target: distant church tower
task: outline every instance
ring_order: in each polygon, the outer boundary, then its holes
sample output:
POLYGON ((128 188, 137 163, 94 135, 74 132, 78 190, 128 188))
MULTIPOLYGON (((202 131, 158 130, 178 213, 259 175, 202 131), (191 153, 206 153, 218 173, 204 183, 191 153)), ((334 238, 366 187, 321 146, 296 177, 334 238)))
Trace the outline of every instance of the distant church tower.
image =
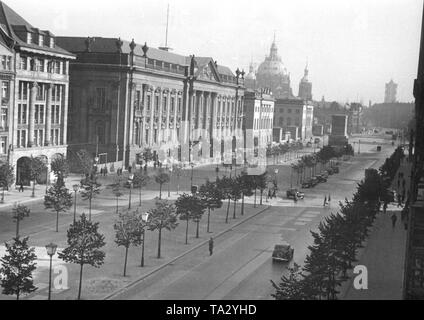
POLYGON ((249 66, 249 72, 245 77, 245 86, 246 88, 255 90, 256 88, 256 76, 253 63, 252 61, 249 66))
POLYGON ((397 98, 396 97, 398 84, 394 83, 392 79, 390 82, 385 85, 385 97, 384 102, 387 103, 393 103, 397 102, 397 98))
POLYGON ((299 92, 298 97, 305 100, 311 101, 312 99, 312 84, 308 79, 308 66, 307 64, 304 70, 304 75, 299 84, 299 92))

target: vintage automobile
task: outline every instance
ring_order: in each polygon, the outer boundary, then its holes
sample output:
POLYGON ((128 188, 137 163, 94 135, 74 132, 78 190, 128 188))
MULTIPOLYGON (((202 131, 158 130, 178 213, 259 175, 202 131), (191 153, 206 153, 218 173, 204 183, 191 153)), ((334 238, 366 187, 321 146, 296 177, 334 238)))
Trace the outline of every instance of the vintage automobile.
POLYGON ((283 244, 279 244, 275 245, 272 255, 273 262, 274 261, 283 261, 287 262, 293 260, 294 250, 288 243, 281 243, 283 244))
POLYGON ((319 182, 319 181, 316 177, 312 177, 311 180, 312 185, 313 187, 317 185, 319 182))
POLYGON ((320 138, 315 138, 314 141, 315 144, 320 143, 321 139, 320 141, 320 138))
POLYGON ((327 182, 327 178, 323 175, 319 174, 321 175, 316 175, 315 177, 318 181, 319 182, 327 182))
POLYGON ((308 181, 304 181, 302 184, 302 188, 309 188, 313 187, 311 180, 306 180, 308 181))
POLYGON ((333 175, 334 173, 334 172, 333 168, 330 168, 326 170, 328 174, 329 175, 333 175))
POLYGON ((339 173, 339 167, 335 166, 332 168, 334 173, 339 173))
POLYGON ((304 193, 299 191, 296 189, 290 189, 286 191, 286 195, 288 199, 294 199, 296 197, 298 199, 304 199, 304 193))

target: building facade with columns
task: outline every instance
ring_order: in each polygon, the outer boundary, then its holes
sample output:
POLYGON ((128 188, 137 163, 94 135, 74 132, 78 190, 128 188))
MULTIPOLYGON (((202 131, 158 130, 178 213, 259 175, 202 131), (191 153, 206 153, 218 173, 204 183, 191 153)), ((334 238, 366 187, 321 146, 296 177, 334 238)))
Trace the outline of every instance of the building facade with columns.
MULTIPOLYGON (((34 27, 5 4, 0 1, 0 31, 3 41, 2 52, 8 51, 14 53, 10 56, 2 53, 2 57, 5 61, 2 67, 2 79, 6 71, 9 86, 2 80, 2 123, 7 123, 7 135, 3 135, 6 131, 1 132, 2 145, 7 145, 7 159, 11 165, 16 167, 16 182, 30 183, 27 179, 22 178, 21 174, 28 164, 28 159, 32 157, 39 157, 44 159, 46 164, 50 164, 52 158, 59 155, 66 155, 67 141, 68 92, 69 84, 69 61, 75 58, 74 55, 56 45, 56 38, 51 32, 34 27), (8 90, 10 94, 10 98, 6 106, 6 98, 8 90)), ((2 152, 4 157, 4 146, 2 152)))
POLYGON ((243 122, 244 72, 237 71, 237 76, 228 68, 220 65, 210 57, 189 57, 172 53, 166 50, 154 48, 114 38, 100 38, 59 37, 58 42, 62 47, 76 55, 77 59, 70 64, 70 104, 68 136, 69 144, 69 153, 71 157, 79 150, 84 149, 99 157, 99 162, 115 169, 133 167, 140 163, 141 154, 147 148, 152 149, 153 153, 164 158, 182 161, 192 161, 193 151, 186 155, 185 147, 209 144, 210 150, 198 150, 204 160, 217 157, 226 141, 231 141, 235 135, 242 135, 234 128, 241 129, 243 122))

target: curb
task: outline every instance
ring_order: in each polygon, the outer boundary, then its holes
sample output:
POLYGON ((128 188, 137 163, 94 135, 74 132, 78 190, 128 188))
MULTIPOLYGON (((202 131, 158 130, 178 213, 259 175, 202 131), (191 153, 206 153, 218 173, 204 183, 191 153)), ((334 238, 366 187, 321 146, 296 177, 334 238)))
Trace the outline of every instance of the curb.
MULTIPOLYGON (((129 289, 130 289, 148 277, 173 263, 186 255, 207 244, 209 240, 205 240, 194 247, 165 263, 159 266, 146 274, 141 276, 125 286, 121 288, 116 290, 110 294, 100 299, 102 300, 111 300, 115 298, 129 289)), ((238 222, 232 226, 220 232, 214 236, 214 238, 218 237, 230 231, 234 228, 247 221, 257 216, 270 208, 272 206, 267 206, 267 207, 254 214, 253 215, 242 220, 238 222)))

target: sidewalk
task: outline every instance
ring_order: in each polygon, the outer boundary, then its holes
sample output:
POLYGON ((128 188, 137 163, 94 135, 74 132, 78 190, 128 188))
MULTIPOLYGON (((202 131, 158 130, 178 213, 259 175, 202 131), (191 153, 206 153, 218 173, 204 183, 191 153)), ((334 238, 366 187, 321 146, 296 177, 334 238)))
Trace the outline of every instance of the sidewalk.
MULTIPOLYGON (((9 191, 5 191, 4 196, 4 203, 0 203, 0 209, 11 207, 15 205, 15 203, 26 204, 43 200, 46 193, 46 185, 35 185, 35 195, 36 196, 32 197, 32 187, 28 186, 24 186, 24 189, 23 193, 18 191, 19 185, 9 189, 9 191)), ((72 191, 72 186, 79 183, 81 179, 81 175, 71 174, 65 179, 65 183, 68 188, 72 191)), ((47 188, 51 186, 48 184, 47 188)), ((0 193, 0 199, 1 197, 1 191, 0 193)))
POLYGON ((370 232, 370 236, 364 247, 358 251, 358 261, 355 265, 362 265, 368 268, 368 290, 356 290, 353 286, 353 276, 352 271, 349 272, 350 279, 341 287, 340 299, 345 300, 402 300, 402 292, 404 268, 404 260, 406 241, 406 231, 403 224, 400 220, 400 210, 390 210, 397 208, 393 207, 388 209, 386 214, 381 213, 377 218, 373 227, 370 232), (394 211, 399 218, 394 229, 393 229, 390 217, 394 211))

